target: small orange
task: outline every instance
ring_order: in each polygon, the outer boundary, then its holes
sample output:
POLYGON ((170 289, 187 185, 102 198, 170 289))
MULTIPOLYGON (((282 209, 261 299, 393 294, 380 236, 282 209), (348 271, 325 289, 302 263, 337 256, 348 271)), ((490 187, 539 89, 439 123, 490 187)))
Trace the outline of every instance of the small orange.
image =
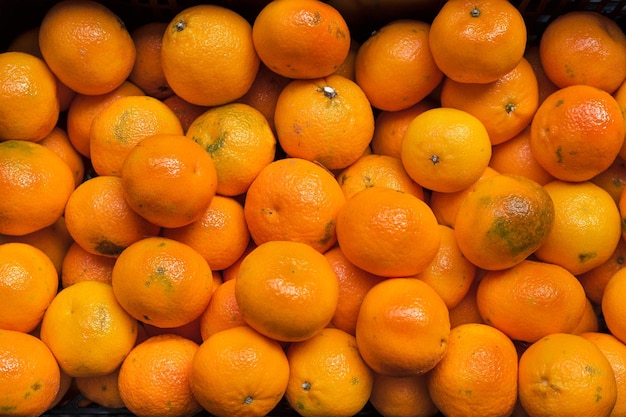
POLYGON ((130 73, 135 61, 136 51, 134 43, 126 27, 119 17, 105 5, 92 0, 65 0, 54 4, 46 12, 40 24, 39 44, 42 55, 52 71, 62 82, 77 93, 91 95, 104 94, 113 90, 123 83, 130 73))
POLYGON ((0 140, 6 140, 15 139, 20 140, 39 141, 51 132, 57 123, 59 116, 59 104, 57 96, 57 86, 55 77, 43 60, 35 56, 22 52, 5 52, 0 54, 0 82, 2 86, 2 91, 0 95, 0 140))
POLYGON ((539 45, 535 43, 527 45, 524 55, 524 57, 531 65, 537 78, 539 103, 540 105, 548 95, 559 89, 547 76, 541 63, 540 50, 539 45))
POLYGON ((87 377, 78 377, 74 379, 76 387, 80 394, 86 399, 97 405, 110 409, 123 408, 125 405, 120 395, 118 384, 118 379, 120 367, 110 373, 104 375, 87 377))
POLYGON ((105 283, 93 281, 83 281, 61 290, 52 301, 45 313, 41 324, 40 335, 41 339, 51 350, 63 371, 74 377, 104 375, 114 371, 119 366, 135 344, 138 326, 137 321, 124 310, 115 297, 112 287, 105 283))
POLYGON ((244 252, 232 265, 221 271, 222 278, 223 282, 235 279, 238 273, 240 265, 245 258, 249 252, 257 246, 251 238, 244 252))
POLYGON ((356 82, 355 68, 356 56, 362 44, 352 36, 350 44, 350 48, 346 57, 342 63, 333 73, 342 76, 356 82))
POLYGON ((427 376, 427 386, 433 402, 445 416, 503 416, 512 414, 517 398, 518 356, 513 342, 502 332, 490 326, 483 324, 471 323, 455 327, 450 332, 446 354, 443 358, 427 376))
POLYGON ((359 312, 363 299, 369 290, 375 285, 385 279, 385 278, 367 272, 357 267, 346 258, 339 246, 335 246, 326 252, 324 254, 334 272, 337 277, 339 286, 339 293, 337 306, 333 317, 331 321, 332 326, 350 334, 354 335, 356 330, 356 324, 359 312))
POLYGON ((588 181, 576 183, 557 180, 543 185, 544 190, 548 193, 553 203, 555 213, 554 226, 543 243, 537 250, 535 254, 538 259, 560 265, 576 275, 586 272, 607 261, 613 255, 622 234, 621 221, 619 210, 611 196, 603 189, 588 181))
POLYGON ((411 107, 427 97, 439 84, 443 78, 443 73, 435 63, 429 45, 430 24, 424 21, 406 18, 392 21, 384 25, 364 41, 357 53, 355 63, 355 80, 365 93, 372 105, 379 110, 388 111, 397 111, 411 107))
POLYGON ((187 130, 186 136, 198 143, 211 155, 217 174, 217 193, 226 196, 235 196, 245 193, 252 182, 263 168, 274 160, 276 151, 276 139, 267 120, 262 113, 251 106, 241 103, 231 103, 211 108, 195 119, 187 130))
POLYGON ((299 79, 311 79, 325 77, 337 70, 347 57, 350 48, 351 38, 348 26, 341 14, 334 7, 321 1, 313 0, 297 0, 288 2, 276 1, 268 2, 255 17, 252 28, 252 36, 254 47, 263 63, 271 70, 285 77, 299 79))
POLYGON ((469 261, 480 268, 490 270, 499 270, 509 268, 524 260, 545 243, 555 223, 555 208, 549 194, 541 185, 527 178, 510 174, 499 174, 478 182, 473 186, 459 206, 454 226, 455 233, 460 250, 469 261))
POLYGON ((440 98, 442 107, 451 107, 466 111, 479 119, 485 126, 492 144, 496 145, 507 141, 519 133, 530 124, 538 106, 538 83, 532 65, 523 57, 512 70, 490 83, 474 83, 458 82, 446 77, 442 85, 440 98))
POLYGON ((411 276, 422 272, 430 264, 437 254, 441 238, 436 218, 428 205, 423 201, 413 195, 385 187, 374 187, 364 189, 347 200, 337 216, 337 240, 346 258, 358 267, 374 274, 387 277, 411 276))
POLYGON ((341 330, 333 328, 326 328, 307 340, 291 343, 287 350, 287 358, 289 362, 289 380, 285 394, 286 401, 303 417, 345 416, 357 415, 367 403, 371 393, 373 381, 372 371, 360 355, 355 337, 341 330))
POLYGON ((419 185, 409 176, 405 170, 401 160, 397 158, 385 155, 368 154, 363 156, 337 174, 337 179, 347 200, 362 189, 378 186, 382 186, 407 193, 415 196, 424 201, 424 189, 419 185))
POLYGON ((336 243, 336 224, 338 211, 345 203, 345 197, 341 188, 331 173, 319 164, 300 158, 277 159, 263 168, 248 189, 244 205, 244 213, 252 239, 258 245, 273 240, 287 240, 303 242, 323 253, 336 243))
POLYGON ((626 309, 622 298, 626 287, 626 271, 619 269, 611 278, 606 285, 601 303, 601 309, 604 320, 609 332, 626 344, 626 309))
POLYGON ((90 133, 90 159, 93 168, 98 175, 111 175, 120 176, 123 163, 133 147, 146 137, 159 134, 183 135, 183 130, 178 118, 170 108, 158 99, 148 96, 125 96, 113 101, 98 113, 92 121, 90 133))
POLYGON ((622 223, 622 230, 621 234, 623 239, 626 240, 626 224, 624 224, 624 223, 626 219, 626 187, 620 194, 619 200, 617 201, 617 205, 622 223))
POLYGON ((626 36, 623 31, 613 19, 598 12, 580 10, 562 14, 550 22, 541 36, 539 45, 541 62, 546 74, 553 83, 561 88, 572 85, 583 84, 602 89, 610 93, 614 92, 626 78, 626 36))
POLYGON ((485 323, 497 328, 512 339, 532 343, 549 334, 558 332, 571 333, 583 318, 586 302, 584 290, 574 275, 559 265, 529 260, 525 260, 511 268, 499 271, 488 271, 481 279, 477 289, 476 300, 480 314, 485 323))
POLYGON ((2 395, 0 399, 0 409, 5 416, 36 416, 43 415, 51 406, 60 388, 60 370, 55 358, 45 344, 35 336, 18 331, 0 329, 0 370, 3 376, 0 380, 0 391, 2 395))
POLYGON ((3 194, 0 200, 0 233, 10 235, 23 235, 34 232, 55 223, 63 213, 66 203, 75 187, 74 175, 68 165, 52 150, 37 143, 19 140, 0 141, 0 188, 3 194))
POLYGON ((197 117, 201 115, 211 107, 207 106, 200 106, 191 103, 174 94, 168 97, 162 101, 175 113, 179 120, 183 129, 183 132, 186 133, 189 127, 197 117))
POLYGON ((608 192, 613 198, 618 205, 623 190, 626 188, 626 161, 619 155, 608 168, 590 179, 591 182, 599 186, 608 192))
POLYGON ((121 168, 120 173, 125 197, 131 208, 152 223, 162 227, 174 228, 190 224, 202 217, 216 193, 217 183, 217 174, 211 157, 197 143, 181 134, 160 134, 147 137, 130 150, 121 168))
POLYGON ((529 346, 522 354, 519 361, 519 397, 522 407, 529 415, 538 417, 559 416, 608 416, 616 403, 617 393, 616 381, 609 361, 594 343, 580 336, 562 333, 554 333, 543 338, 529 346))
MULTIPOLYGON (((451 329, 459 325, 467 323, 484 323, 479 311, 476 298, 477 290, 481 277, 477 276, 473 281, 468 291, 463 299, 454 307, 449 310, 451 329)), ((481 272, 485 272, 481 270, 481 272)))
POLYGON ((439 294, 446 304, 448 309, 452 309, 462 300, 469 290, 474 280, 476 273, 476 266, 469 262, 462 254, 457 243, 454 229, 445 225, 439 225, 441 239, 438 251, 431 263, 421 272, 414 277, 427 283, 439 294))
POLYGON ((78 186, 68 199, 64 214, 67 228, 74 241, 80 245, 85 250, 95 255, 111 257, 116 257, 127 247, 133 243, 148 236, 158 235, 160 227, 151 223, 133 210, 126 200, 121 179, 117 176, 103 175, 89 179, 78 186))
MULTIPOLYGON (((355 82, 338 75, 330 75, 324 78, 301 80, 294 80, 285 86, 278 97, 274 117, 274 122, 278 140, 287 155, 317 162, 329 169, 343 169, 357 160, 366 150, 372 138, 375 119, 371 105, 363 91, 355 82)), ((318 0, 302 0, 311 3, 318 3, 318 0)))
POLYGON ((246 325, 221 331, 213 335, 204 341, 194 356, 191 366, 190 379, 191 390, 201 406, 213 416, 222 417, 263 416, 270 413, 278 404, 285 392, 289 376, 289 363, 285 353, 279 343, 260 334, 246 325))
POLYGON ((76 150, 70 141, 66 131, 57 125, 49 134, 40 141, 38 143, 52 150, 65 161, 72 171, 74 176, 75 184, 77 186, 84 180, 85 170, 85 162, 82 155, 76 150))
POLYGON ((132 349, 120 367, 118 378, 118 387, 120 396, 128 410, 138 417, 192 416, 198 414, 202 409, 191 390, 190 384, 192 363, 199 348, 197 344, 183 337, 170 334, 165 334, 149 338, 132 349))
POLYGON ((626 240, 620 238, 615 250, 608 260, 584 273, 576 275, 585 290, 585 292, 590 301, 596 305, 600 306, 605 287, 608 282, 614 274, 626 266, 626 240))
POLYGON ((160 235, 176 240, 191 246, 205 258, 212 270, 222 270, 228 268, 242 256, 248 245, 250 236, 245 219, 243 207, 238 201, 230 197, 216 195, 211 201, 207 209, 201 218, 191 224, 177 228, 163 228, 160 235))
POLYGON ((252 35, 252 28, 249 22, 236 12, 218 5, 200 4, 185 8, 172 18, 165 30, 161 46, 161 65, 166 79, 173 92, 190 103, 202 106, 213 106, 227 103, 244 95, 252 85, 259 67, 259 58, 253 44, 252 35))
POLYGON ((477 1, 455 0, 444 3, 432 21, 429 39, 431 52, 437 65, 446 76, 458 82, 475 83, 487 83, 495 81, 515 68, 523 56, 527 41, 527 31, 523 15, 514 5, 507 1, 499 0, 483 0, 477 1))
POLYGON ((235 295, 240 311, 247 324, 264 335, 283 342, 298 341, 312 337, 331 322, 338 302, 338 280, 327 259, 311 246, 299 242, 275 240, 261 244, 252 250, 241 263, 236 279, 235 295))
MULTIPOLYGON (((624 115, 625 136, 626 134, 626 79, 613 95, 617 102, 620 107, 623 117, 624 115)), ((623 145, 621 150, 619 154, 621 158, 626 158, 626 145, 623 145)), ((626 140, 626 135, 625 138, 626 140)))
POLYGON ((132 30, 130 34, 135 46, 136 52, 135 62, 131 72, 128 76, 128 80, 135 84, 140 88, 148 95, 156 98, 162 100, 174 94, 168 84, 162 69, 161 60, 161 47, 163 36, 168 25, 164 22, 149 22, 141 25, 132 30))
POLYGON ((414 118, 408 126, 403 138, 401 148, 401 160, 408 174, 415 182, 428 189, 441 192, 455 192, 463 190, 478 180, 488 165, 492 152, 492 147, 489 136, 484 124, 476 117, 465 111, 452 108, 439 107, 425 111, 414 118))
POLYGON ((579 323, 574 329, 571 333, 574 334, 581 334, 587 332, 597 332, 600 328, 600 324, 597 313, 596 308, 592 302, 587 297, 584 311, 583 316, 579 323))
POLYGON ((374 373, 372 391, 370 397, 370 404, 382 415, 402 417, 431 417, 437 415, 438 410, 432 401, 427 386, 427 374, 404 376, 406 377, 395 377, 374 373))
POLYGON ((4 300, 0 307, 0 329, 21 331, 26 333, 33 330, 41 323, 44 313, 56 295, 58 286, 58 276, 54 265, 48 256, 41 250, 31 245, 24 243, 13 242, 0 244, 0 297, 4 300))
POLYGON ((373 287, 365 296, 359 314, 356 327, 356 339, 359 350, 364 360, 375 372, 392 376, 403 376, 423 374, 433 369, 446 353, 450 328, 448 310, 443 300, 428 284, 413 278, 390 278, 373 287))
POLYGON ((112 272, 116 258, 102 255, 96 255, 89 252, 82 248, 78 243, 74 242, 69 248, 63 260, 61 278, 61 284, 63 288, 67 287, 81 281, 98 281, 111 284, 112 272))
POLYGON ((130 315, 142 322, 163 328, 172 328, 186 324, 199 317, 206 308, 212 295, 213 278, 209 265, 199 253, 189 246, 171 239, 160 237, 150 237, 140 240, 127 247, 118 257, 112 272, 112 288, 119 302, 130 315))
POLYGON ((532 122, 530 140, 532 154, 541 166, 558 179, 566 181, 587 181, 608 168, 618 155, 624 142, 625 126, 620 108, 616 100, 607 92, 597 88, 585 85, 575 85, 559 89, 546 98, 537 110, 532 122))
POLYGON ((206 339, 220 331, 233 327, 248 325, 242 316, 236 300, 235 287, 236 283, 235 278, 222 283, 216 288, 206 309, 200 317, 200 328, 202 341, 206 339))

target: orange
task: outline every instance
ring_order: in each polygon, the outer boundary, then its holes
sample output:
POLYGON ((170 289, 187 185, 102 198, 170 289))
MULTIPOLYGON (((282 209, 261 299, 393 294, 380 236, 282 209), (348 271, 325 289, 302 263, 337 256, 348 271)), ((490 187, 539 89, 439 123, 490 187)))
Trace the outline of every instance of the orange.
POLYGON ((362 44, 352 36, 350 44, 350 48, 346 57, 342 63, 333 73, 342 76, 356 82, 355 68, 356 56, 362 44))
POLYGON ((217 183, 217 174, 211 157, 201 146, 183 135, 171 134, 160 134, 147 137, 129 151, 120 171, 125 197, 131 208, 149 221, 162 227, 181 227, 192 223, 202 217, 216 193, 217 183))
POLYGON ((199 106, 186 101, 180 97, 174 94, 162 100, 177 116, 181 124, 184 133, 186 133, 189 127, 195 119, 209 109, 209 106, 199 106))
POLYGON ((108 93, 123 83, 130 73, 135 61, 136 51, 134 43, 125 25, 113 11, 103 4, 89 0, 65 0, 55 4, 47 10, 40 24, 39 44, 42 55, 52 71, 60 80, 71 89, 81 94, 95 95, 108 93))
POLYGON ((133 67, 127 79, 141 88, 148 95, 162 100, 174 94, 168 84, 163 71, 161 63, 161 47, 163 36, 168 25, 164 22, 149 22, 141 25, 132 30, 130 34, 135 46, 136 52, 135 62, 133 67))
POLYGON ((0 307, 0 329, 13 330, 24 332, 29 332, 36 328, 40 323, 46 310, 57 293, 58 278, 55 266, 47 255, 39 249, 29 244, 16 242, 0 244, 0 297, 4 300, 0 307))
POLYGON ((431 263, 421 272, 415 276, 417 278, 427 283, 439 294, 446 304, 449 310, 454 308, 464 297, 468 292, 476 274, 476 266, 469 262, 463 255, 458 246, 454 229, 449 226, 443 225, 439 225, 441 239, 438 251, 431 263))
POLYGON ((130 315, 142 322, 163 328, 172 328, 186 324, 199 317, 206 308, 212 295, 213 278, 209 265, 199 253, 188 245, 163 237, 148 237, 132 244, 119 255, 112 271, 112 288, 119 302, 130 315))
POLYGON ((318 164, 301 158, 286 158, 277 160, 267 165, 257 176, 248 189, 244 205, 244 213, 252 239, 258 245, 273 240, 289 240, 305 243, 323 253, 336 243, 336 224, 338 211, 345 203, 345 197, 340 186, 330 172, 318 164))
POLYGON ((430 24, 424 21, 406 18, 391 21, 372 33, 363 43, 357 53, 355 63, 355 81, 361 86, 367 97, 375 108, 386 111, 397 111, 411 107, 427 97, 439 84, 443 78, 443 73, 435 63, 429 44, 430 24))
POLYGON ((624 288, 626 287, 626 273, 619 269, 611 278, 606 285, 601 302, 601 311, 608 330, 616 337, 626 344, 626 328, 625 324, 626 310, 623 301, 624 288))
MULTIPOLYGON (((362 89, 353 81, 338 75, 331 75, 324 78, 301 80, 294 80, 285 86, 278 97, 274 117, 274 122, 278 140, 283 150, 290 156, 318 162, 330 170, 343 169, 357 160, 366 150, 372 138, 375 121, 372 108, 362 89)), ((296 0, 311 3, 319 3, 315 0, 296 0)))
POLYGON ((503 332, 484 324, 470 323, 455 327, 450 332, 447 351, 444 357, 427 376, 427 386, 433 402, 445 416, 503 416, 512 414, 517 398, 518 355, 513 343, 503 332))
POLYGON ((132 349, 128 356, 121 365, 118 378, 118 385, 120 396, 126 406, 135 416, 144 417, 193 416, 202 410, 191 390, 190 384, 192 363, 199 348, 197 344, 181 336, 166 334, 149 338, 132 349))
POLYGON ((148 96, 125 96, 113 101, 98 113, 92 121, 90 133, 90 158, 93 168, 98 175, 111 175, 120 176, 122 166, 131 149, 144 138, 157 134, 183 135, 183 130, 178 118, 169 107, 156 98, 148 96))
MULTIPOLYGON (((620 107, 623 117, 624 115, 625 135, 626 133, 626 79, 613 95, 617 102, 620 107)), ((626 145, 623 145, 621 150, 619 154, 621 158, 626 157, 626 145)), ((625 143, 626 141, 626 135, 625 137, 625 143)))
POLYGON ((79 185, 68 199, 64 214, 67 228, 74 241, 91 254, 110 257, 116 257, 127 247, 133 243, 147 236, 157 235, 161 228, 151 223, 135 212, 127 202, 125 196, 122 181, 119 177, 107 175, 93 177, 79 185))
POLYGON ((244 252, 232 265, 221 271, 222 278, 223 282, 235 279, 238 273, 240 265, 245 258, 249 252, 257 246, 251 238, 244 252))
POLYGON ((202 340, 200 328, 200 317, 199 317, 186 324, 171 328, 162 328, 145 323, 142 324, 142 325, 148 338, 149 337, 165 334, 172 334, 184 337, 198 344, 202 343, 202 340))
POLYGON ((547 76, 541 62, 540 51, 538 43, 528 44, 524 54, 524 57, 531 65, 536 76, 538 87, 538 103, 541 104, 547 96, 559 89, 547 76))
POLYGON ((626 191, 622 190, 620 194, 619 199, 617 202, 617 207, 619 211, 621 220, 622 222, 622 230, 621 234, 623 239, 626 240, 626 228, 624 222, 626 219, 626 191))
POLYGON ((583 84, 602 89, 610 93, 614 92, 626 78, 626 36, 623 31, 613 19, 596 12, 582 10, 565 13, 552 20, 541 36, 539 45, 541 62, 546 74, 553 83, 561 88, 572 85, 583 84))
POLYGON ((499 270, 509 268, 524 260, 545 243, 555 223, 555 207, 548 193, 541 185, 527 178, 510 174, 499 174, 478 182, 473 186, 459 206, 454 227, 457 240, 460 250, 469 261, 480 268, 490 270, 499 270))
POLYGON ((337 179, 347 200, 362 189, 378 186, 382 186, 413 195, 424 201, 424 191, 422 187, 416 183, 412 179, 405 170, 401 160, 397 158, 385 155, 368 154, 362 156, 356 161, 337 174, 337 179))
POLYGON ((0 409, 5 416, 36 416, 44 414, 51 406, 60 388, 60 370, 55 358, 45 344, 35 336, 18 331, 0 329, 0 370, 3 376, 0 380, 0 391, 2 395, 0 399, 0 409))
POLYGON ((502 174, 512 174, 524 176, 542 185, 556 179, 538 163, 531 150, 530 145, 530 127, 528 126, 514 137, 502 143, 492 147, 492 155, 489 164, 490 167, 502 174))
POLYGON ((523 57, 512 70, 490 83, 474 83, 458 82, 446 77, 442 85, 440 101, 443 107, 451 107, 466 111, 479 119, 485 126, 492 144, 496 145, 507 141, 519 133, 530 124, 538 106, 538 84, 532 65, 523 57))
POLYGON ((484 322, 500 330, 512 339, 532 343, 549 334, 558 332, 571 333, 583 318, 586 302, 584 290, 574 275, 562 267, 554 264, 529 260, 525 260, 509 269, 498 271, 489 271, 483 276, 478 285, 476 297, 477 307, 484 322))
POLYGON ((500 0, 483 0, 477 1, 455 0, 444 3, 432 21, 429 39, 431 52, 437 65, 447 77, 459 82, 474 83, 487 83, 495 81, 515 68, 523 56, 526 47, 527 33, 524 19, 520 11, 511 2, 500 0))
POLYGON ((435 259, 440 243, 441 235, 434 213, 426 203, 413 195, 385 187, 373 187, 364 189, 347 200, 337 216, 337 240, 346 258, 358 267, 373 274, 388 277, 412 276, 421 272, 435 259))
POLYGON ((275 240, 261 244, 248 253, 242 262, 235 280, 236 284, 235 291, 237 304, 244 319, 249 326, 268 337, 285 342, 300 341, 310 338, 331 322, 338 302, 338 280, 327 259, 320 253, 309 245, 299 242, 275 240))
POLYGON ((200 317, 200 328, 202 341, 206 339, 220 331, 234 327, 247 325, 242 316, 236 300, 235 287, 236 283, 235 278, 221 283, 215 290, 207 307, 200 317))
POLYGON ((370 145, 374 154, 385 155, 401 159, 401 146, 403 137, 410 122, 417 116, 427 110, 437 107, 437 103, 430 98, 426 98, 403 110, 391 111, 381 111, 377 113, 375 120, 375 126, 373 136, 370 145))
POLYGON ((385 278, 369 273, 357 267, 346 258, 339 246, 335 246, 326 252, 324 254, 335 274, 338 280, 339 288, 339 293, 337 306, 333 317, 331 321, 332 326, 354 336, 356 329, 356 324, 359 312, 363 299, 369 290, 375 285, 385 279, 385 278))
POLYGON ((426 374, 401 377, 395 377, 374 373, 372 391, 370 397, 370 403, 376 411, 383 415, 402 417, 431 417, 436 415, 438 410, 432 401, 427 386, 427 378, 426 374))
POLYGON ((259 65, 259 58, 254 48, 252 37, 252 28, 249 22, 232 10, 216 5, 201 5, 186 7, 172 18, 165 30, 161 47, 161 63, 163 72, 169 85, 176 95, 193 104, 204 106, 213 106, 227 103, 244 95, 253 84, 259 65))
POLYGON ((587 297, 584 312, 582 318, 578 324, 571 333, 574 334, 581 334, 587 332, 595 332, 599 331, 600 325, 597 313, 596 312, 596 308, 592 302, 587 297))
POLYGON ((84 398, 100 406, 110 409, 121 408, 126 407, 120 395, 118 385, 119 368, 110 373, 101 376, 83 377, 75 378, 75 384, 77 389, 84 398))
POLYGON ((619 204, 619 200, 623 191, 626 186, 626 161, 619 155, 608 168, 590 179, 590 181, 604 189, 612 196, 615 202, 619 204))
POLYGON ((190 379, 191 390, 202 407, 212 415, 222 417, 265 416, 274 409, 285 393, 289 376, 289 363, 285 353, 279 343, 260 334, 249 327, 243 326, 224 330, 213 335, 204 341, 194 356, 191 366, 190 379))
POLYGON ((619 211, 612 197, 603 189, 588 181, 577 183, 556 180, 544 185, 545 191, 549 194, 554 206, 555 214, 554 225, 543 244, 534 252, 538 259, 560 265, 575 275, 584 273, 605 262, 611 257, 615 250, 622 234, 621 223, 619 211))
POLYGON ((594 343, 578 335, 556 333, 544 337, 527 348, 519 359, 519 397, 522 407, 529 415, 539 417, 546 416, 608 416, 616 403, 617 392, 615 378, 609 361, 594 343))
POLYGON ((100 255, 96 255, 89 252, 82 248, 78 243, 74 242, 69 248, 63 260, 61 278, 61 284, 63 288, 67 287, 81 281, 98 281, 111 284, 112 270, 117 258, 100 255))
POLYGON ((248 245, 250 236, 245 219, 243 207, 238 201, 230 197, 216 195, 211 201, 207 209, 201 218, 191 224, 177 228, 165 228, 161 230, 161 235, 184 243, 192 247, 202 255, 213 270, 222 270, 229 267, 241 257, 248 245))
POLYGON ((8 140, 12 139, 34 141, 39 141, 49 134, 55 126, 59 117, 59 104, 57 96, 57 86, 55 77, 43 60, 35 56, 22 52, 5 52, 0 54, 0 82, 3 86, 0 95, 0 140, 8 140))
POLYGON ((409 176, 420 185, 433 191, 446 192, 455 192, 463 190, 478 180, 488 165, 492 152, 490 138, 484 124, 476 117, 465 111, 452 108, 438 107, 424 112, 415 117, 408 125, 401 144, 401 160, 409 176))
POLYGON ((373 379, 372 371, 360 356, 355 337, 339 329, 326 328, 307 340, 291 343, 287 350, 287 358, 289 362, 289 380, 285 394, 286 400, 297 413, 304 417, 323 416, 352 416, 358 414, 367 403, 372 389, 373 379))
POLYGON ((0 200, 0 233, 10 235, 24 235, 54 224, 63 213, 67 201, 75 186, 73 173, 66 163, 52 150, 40 144, 27 141, 15 140, 0 141, 0 188, 3 192, 3 196, 0 200))
POLYGON ((54 151, 57 155, 63 159, 70 168, 74 176, 75 184, 77 186, 83 181, 85 173, 85 162, 82 155, 75 149, 70 141, 66 131, 57 125, 49 134, 40 141, 38 143, 54 151))
POLYGON ((389 278, 370 289, 363 301, 356 324, 356 339, 359 350, 364 360, 375 372, 392 376, 403 376, 423 374, 433 369, 446 353, 450 328, 448 310, 443 300, 428 284, 413 278, 389 278))
POLYGON ((271 70, 285 77, 299 79, 311 79, 325 77, 337 70, 347 57, 350 48, 351 38, 348 26, 341 14, 332 6, 318 0, 297 0, 288 2, 276 1, 268 2, 254 18, 252 33, 254 47, 263 63, 271 70))
POLYGON ((99 95, 93 95, 77 94, 69 105, 66 117, 67 133, 70 141, 76 150, 86 158, 90 158, 90 130, 94 119, 99 112, 115 100, 123 96, 138 95, 146 95, 141 89, 129 81, 126 81, 118 87, 110 92, 99 95))
POLYGON ((477 276, 473 281, 468 291, 461 301, 452 308, 449 309, 451 328, 453 328, 459 325, 467 323, 484 323, 479 311, 476 298, 477 289, 481 277, 477 276))
POLYGON ((245 193, 252 182, 263 168, 274 160, 276 148, 276 139, 267 120, 260 111, 246 104, 240 103, 231 103, 214 107, 197 117, 187 130, 186 136, 198 143, 211 155, 217 174, 217 193, 222 195, 233 196, 245 193))
POLYGON ((617 101, 608 93, 600 89, 585 85, 575 85, 559 89, 546 98, 537 110, 532 122, 530 141, 532 154, 541 166, 558 179, 577 182, 588 180, 610 167, 620 151, 624 140, 624 120, 617 101))
POLYGON ((61 290, 52 301, 45 313, 41 324, 40 335, 41 339, 50 349, 56 358, 62 370, 73 377, 104 375, 114 371, 122 362, 134 345, 137 337, 137 321, 128 314, 118 302, 110 285, 94 281, 83 281, 61 290))
POLYGON ((626 240, 620 239, 612 255, 604 262, 584 273, 576 275, 585 290, 585 292, 590 301, 596 305, 600 306, 605 287, 608 282, 614 274, 626 266, 626 240))
POLYGON ((599 348, 609 361, 615 377, 617 385, 617 400, 610 416, 615 417, 626 414, 626 345, 610 334, 597 332, 583 332, 580 336, 594 343, 599 348))

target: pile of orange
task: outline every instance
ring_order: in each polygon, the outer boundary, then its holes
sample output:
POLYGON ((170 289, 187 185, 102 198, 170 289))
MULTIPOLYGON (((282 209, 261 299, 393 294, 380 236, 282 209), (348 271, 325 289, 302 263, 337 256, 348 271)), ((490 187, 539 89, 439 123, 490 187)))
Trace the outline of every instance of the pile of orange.
POLYGON ((188 6, 169 18, 130 25, 103 1, 55 0, 36 27, 15 34, 0 58, 0 403, 1 416, 39 416, 80 394, 86 402, 111 410, 125 408, 137 416, 264 416, 288 406, 293 416, 351 416, 363 413, 387 416, 626 416, 626 107, 626 34, 613 19, 593 11, 571 11, 552 19, 536 43, 531 45, 524 16, 509 0, 449 0, 429 11, 402 0, 360 1, 361 12, 349 0, 262 0, 252 16, 216 3, 188 6), (375 14, 380 24, 371 34, 360 31, 375 14))

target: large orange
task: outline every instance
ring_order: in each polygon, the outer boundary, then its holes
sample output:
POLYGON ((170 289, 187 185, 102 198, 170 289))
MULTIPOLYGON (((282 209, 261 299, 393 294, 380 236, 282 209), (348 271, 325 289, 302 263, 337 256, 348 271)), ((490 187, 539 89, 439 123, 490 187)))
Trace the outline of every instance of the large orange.
POLYGON ((252 37, 252 28, 249 22, 232 10, 216 5, 202 4, 185 8, 172 18, 165 30, 161 47, 161 64, 167 82, 176 95, 193 104, 205 106, 213 106, 227 103, 244 95, 252 85, 259 67, 259 58, 254 48, 252 37))
POLYGON ((432 21, 429 39, 431 52, 437 65, 446 76, 458 82, 475 83, 486 83, 495 81, 515 68, 523 56, 526 47, 527 33, 525 22, 521 12, 510 2, 503 0, 482 0, 478 1, 454 0, 444 3, 432 21))
POLYGON ((130 73, 135 62, 136 51, 134 43, 126 27, 119 17, 104 4, 89 0, 64 0, 55 4, 47 10, 40 24, 39 44, 42 55, 54 74, 67 86, 78 93, 92 95, 102 94, 112 91, 124 82, 130 73))
POLYGON ((188 323, 199 317, 206 308, 212 295, 213 278, 209 265, 199 253, 189 246, 171 239, 160 237, 148 237, 132 244, 119 255, 112 272, 112 288, 119 302, 130 315, 142 322, 163 328, 174 328, 188 323))
POLYGON ((618 155, 624 142, 624 120, 618 103, 610 94, 603 90, 585 85, 574 85, 559 89, 546 98, 537 110, 531 125, 530 145, 533 156, 552 176, 565 181, 587 181, 608 168, 618 155))
POLYGON ((426 22, 407 18, 391 21, 372 33, 370 37, 365 40, 358 50, 355 61, 355 80, 365 93, 372 105, 379 110, 388 111, 396 111, 408 108, 416 104, 428 96, 439 84, 443 78, 443 73, 436 65, 430 50, 429 41, 430 24, 426 22))
POLYGON ((626 311, 622 297, 626 285, 626 270, 618 270, 611 278, 606 285, 601 302, 601 310, 608 330, 616 337, 626 344, 626 327, 625 323, 626 311))
POLYGON ((446 354, 433 370, 428 373, 427 380, 428 390, 435 405, 444 415, 455 416, 498 417, 512 414, 517 398, 518 355, 513 343, 503 332, 484 324, 471 323, 458 326, 451 330, 446 354))
MULTIPOLYGON (((366 150, 372 138, 375 120, 372 108, 364 92, 355 82, 335 74, 323 78, 295 80, 285 86, 278 97, 274 117, 274 122, 278 140, 283 150, 290 156, 318 162, 330 170, 343 169, 357 160, 366 150)), ((314 0, 304 0, 310 3, 314 0)))
POLYGON ((470 262, 483 269, 496 270, 509 268, 522 261, 544 244, 555 223, 555 207, 547 191, 539 184, 524 177, 508 174, 499 174, 478 182, 471 188, 458 208, 454 229, 460 250, 470 262))
POLYGON ((331 74, 343 63, 349 52, 351 41, 349 28, 339 11, 327 3, 315 0, 297 0, 288 2, 276 1, 268 2, 254 18, 252 33, 254 46, 262 62, 271 70, 285 77, 300 79, 309 79, 325 77, 331 74))
POLYGON ((439 411, 432 401, 427 386, 427 374, 397 377, 374 373, 373 385, 370 397, 370 404, 382 415, 396 416, 401 417, 430 417, 435 416, 439 411))
POLYGON ((390 278, 374 286, 366 295, 363 301, 356 324, 356 339, 359 350, 366 363, 377 373, 394 376, 405 376, 425 373, 433 369, 446 353, 450 328, 448 310, 443 300, 428 284, 413 278, 390 278))
POLYGON ((161 63, 161 46, 164 33, 168 25, 164 22, 149 22, 141 25, 132 30, 130 34, 135 45, 136 51, 136 56, 134 66, 128 77, 129 81, 135 84, 140 88, 148 95, 162 100, 174 94, 165 77, 161 63))
POLYGON ((51 132, 59 119, 59 104, 57 98, 57 87, 54 75, 43 60, 35 56, 22 52, 5 52, 0 54, 0 81, 2 88, 0 95, 0 140, 16 139, 21 140, 39 141, 51 132))
POLYGON ((37 143, 19 140, 9 140, 0 142, 0 189, 2 189, 2 199, 0 199, 0 233, 10 235, 23 235, 31 233, 54 224, 63 213, 67 201, 75 186, 74 176, 68 165, 52 150, 37 143))
POLYGON ((333 317, 338 301, 338 280, 327 259, 320 253, 310 246, 299 242, 275 240, 261 244, 252 250, 241 263, 237 277, 235 291, 237 303, 244 319, 252 328, 267 336, 280 341, 298 341, 310 338, 329 324, 333 317))

